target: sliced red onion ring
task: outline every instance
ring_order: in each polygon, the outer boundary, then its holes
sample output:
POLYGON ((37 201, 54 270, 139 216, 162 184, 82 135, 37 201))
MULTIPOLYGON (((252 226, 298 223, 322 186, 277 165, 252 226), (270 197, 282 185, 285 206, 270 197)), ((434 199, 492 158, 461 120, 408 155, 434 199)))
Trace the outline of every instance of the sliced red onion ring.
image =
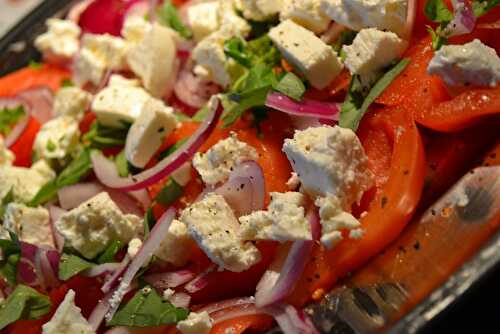
POLYGON ((151 231, 149 238, 145 241, 125 272, 118 287, 113 291, 111 299, 112 303, 111 303, 108 311, 105 316, 108 321, 112 318, 119 306, 121 301, 126 293, 138 271, 147 263, 159 247, 167 234, 172 221, 175 217, 175 209, 170 207, 160 218, 151 231))
POLYGON ((129 256, 127 255, 126 255, 120 264, 120 266, 116 268, 113 274, 106 280, 101 288, 101 291, 105 293, 109 292, 109 291, 117 286, 120 278, 124 275, 123 274, 127 268, 131 260, 129 256))
POLYGON ((109 187, 126 191, 131 191, 144 188, 158 182, 179 168, 196 153, 215 128, 222 112, 222 107, 217 97, 213 97, 209 102, 209 113, 204 121, 188 141, 172 154, 166 157, 153 167, 140 173, 130 177, 124 178, 119 177, 114 163, 105 158, 99 151, 93 151, 91 155, 94 171, 100 182, 109 187))
POLYGON ((197 276, 191 281, 184 286, 184 289, 190 293, 194 293, 201 290, 207 286, 208 285, 208 281, 207 279, 208 275, 216 269, 216 265, 214 264, 210 266, 204 271, 197 276))
MULTIPOLYGON (((59 285, 59 281, 56 274, 55 269, 52 263, 54 261, 54 257, 52 254, 50 259, 49 257, 50 251, 44 250, 39 249, 40 259, 40 269, 47 287, 50 288, 54 288, 59 285)), ((59 256, 57 253, 57 261, 56 265, 58 266, 59 260, 59 256)))
POLYGON ((134 331, 131 327, 121 326, 116 326, 106 331, 105 334, 133 334, 134 332, 134 331))
POLYGON ((256 161, 246 161, 234 168, 227 182, 215 190, 216 193, 224 197, 235 213, 237 217, 248 214, 256 210, 261 210, 264 206, 265 191, 264 176, 262 169, 256 161))
POLYGON ((340 106, 336 103, 324 102, 306 99, 298 102, 281 93, 273 92, 268 95, 265 104, 266 106, 283 112, 291 115, 302 116, 315 117, 323 119, 328 119, 338 121, 340 110, 340 106))
POLYGON ((442 30, 442 35, 448 37, 457 36, 469 33, 474 29, 476 22, 476 18, 474 14, 471 2, 468 0, 452 0, 452 4, 454 9, 454 16, 451 22, 442 30))
POLYGON ((106 264, 101 264, 88 269, 82 272, 83 275, 89 277, 94 277, 102 275, 106 273, 115 272, 120 269, 120 268, 122 264, 120 263, 104 263, 106 264))
POLYGON ((42 248, 21 241, 21 257, 17 267, 17 282, 32 286, 39 286, 44 289, 48 287, 56 287, 59 283, 57 276, 60 257, 59 253, 55 250, 42 248))
POLYGON ((343 31, 347 29, 346 27, 336 22, 332 22, 326 32, 323 33, 320 38, 327 44, 331 44, 337 40, 340 36, 343 31))
POLYGON ((195 277, 195 273, 190 270, 183 269, 178 271, 161 273, 150 274, 144 277, 145 281, 150 284, 157 289, 161 290, 169 288, 174 288, 186 283, 193 279, 195 277))
POLYGON ((174 86, 174 92, 178 99, 189 106, 196 108, 200 108, 204 106, 212 95, 217 94, 220 90, 218 86, 203 78, 196 75, 192 72, 193 67, 191 61, 187 61, 180 72, 177 80, 174 86))
POLYGON ((175 292, 169 299, 169 300, 173 305, 177 307, 188 308, 191 300, 191 296, 186 293, 182 292, 175 292))
POLYGON ((18 97, 26 101, 29 106, 30 114, 39 122, 43 124, 53 118, 53 106, 54 96, 51 88, 47 86, 38 86, 25 90, 18 94, 18 97))
POLYGON ((4 139, 6 147, 10 147, 16 142, 19 137, 24 131, 29 122, 30 116, 29 118, 30 107, 27 102, 23 99, 18 97, 4 97, 0 99, 0 110, 6 108, 14 108, 19 106, 23 106, 25 111, 27 115, 20 119, 18 123, 12 128, 8 135, 4 139))
POLYGON ((252 315, 263 314, 264 312, 260 310, 252 303, 243 304, 238 307, 220 312, 219 311, 211 313, 210 316, 214 321, 214 325, 216 325, 230 319, 238 318, 239 317, 252 315))
POLYGON ((410 40, 413 32, 415 22, 417 7, 417 0, 408 0, 407 9, 407 14, 405 26, 403 36, 400 36, 407 40, 410 40))
POLYGON ((277 305, 263 309, 267 314, 272 315, 278 324, 280 328, 284 334, 319 334, 319 332, 314 326, 308 317, 301 311, 297 311, 294 306, 288 305, 277 305))
POLYGON ((255 298, 253 297, 244 297, 240 298, 236 298, 225 300, 218 302, 212 303, 197 310, 195 311, 200 312, 206 312, 210 314, 214 313, 218 311, 237 306, 248 304, 254 304, 255 302, 255 298))

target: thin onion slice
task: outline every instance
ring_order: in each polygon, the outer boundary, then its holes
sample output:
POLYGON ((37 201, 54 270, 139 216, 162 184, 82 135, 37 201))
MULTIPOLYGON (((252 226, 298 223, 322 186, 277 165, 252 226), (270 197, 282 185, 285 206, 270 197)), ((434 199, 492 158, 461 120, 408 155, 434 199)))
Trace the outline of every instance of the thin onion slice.
POLYGON ((294 307, 290 305, 281 304, 270 307, 265 308, 264 310, 267 314, 272 315, 278 324, 280 328, 284 334, 319 334, 319 332, 314 326, 308 317, 304 313, 303 311, 299 311, 294 307))
POLYGON ((201 290, 207 286, 208 284, 208 275, 216 269, 216 265, 214 264, 210 266, 204 271, 197 276, 191 281, 184 286, 184 289, 190 293, 194 293, 201 290))
POLYGON ((237 306, 248 304, 254 304, 255 302, 255 298, 253 297, 243 297, 241 298, 234 298, 218 302, 212 303, 201 308, 196 310, 198 312, 206 312, 210 314, 229 308, 231 308, 237 306))
POLYGON ((55 222, 59 219, 59 217, 66 213, 66 210, 63 209, 54 205, 50 205, 49 207, 49 211, 51 226, 51 230, 54 242, 54 244, 59 253, 61 253, 64 247, 65 242, 64 238, 59 232, 55 226, 55 222))
POLYGON ((314 100, 304 99, 300 102, 296 101, 281 93, 273 92, 268 95, 265 104, 266 106, 283 112, 292 115, 313 117, 338 121, 339 117, 340 109, 339 105, 336 103, 316 101, 314 100))
POLYGON ((474 14, 472 6, 471 1, 467 0, 452 0, 452 4, 454 9, 454 16, 451 22, 442 30, 442 35, 448 37, 457 36, 469 33, 474 29, 476 22, 476 18, 474 14))
POLYGON ((30 114, 39 122, 43 124, 53 118, 53 106, 54 96, 51 88, 47 86, 38 86, 23 91, 18 94, 18 97, 26 101, 29 106, 30 114))
POLYGON ((145 281, 150 284, 157 289, 161 290, 169 288, 174 288, 186 283, 193 279, 195 277, 195 273, 190 270, 184 269, 176 271, 172 272, 168 272, 151 274, 143 277, 145 281))
POLYGON ((56 287, 59 283, 57 276, 60 255, 56 250, 42 248, 22 241, 20 244, 21 253, 21 257, 17 267, 17 279, 18 283, 22 283, 33 287, 38 286, 43 288, 52 287, 56 287))
POLYGON ((131 260, 129 256, 127 255, 126 255, 121 262, 119 267, 117 267, 111 276, 106 280, 101 288, 101 291, 105 293, 109 292, 111 290, 117 286, 120 278, 123 274, 127 268, 131 260))
POLYGON ((178 99, 189 106, 195 108, 199 108, 203 107, 211 96, 219 92, 220 88, 216 85, 205 79, 194 74, 192 70, 193 69, 192 62, 187 61, 181 70, 174 86, 174 92, 178 99))
POLYGON ((414 29, 417 7, 417 0, 408 0, 407 9, 407 13, 404 31, 402 37, 407 40, 410 40, 414 29))
POLYGON ((92 151, 91 158, 95 174, 101 183, 111 188, 119 189, 125 191, 131 191, 141 189, 156 183, 176 170, 180 167, 193 156, 206 140, 215 128, 222 113, 222 107, 217 97, 213 97, 209 103, 209 112, 204 121, 188 141, 172 154, 166 157, 153 167, 133 176, 125 178, 121 178, 118 174, 114 163, 105 158, 99 151, 92 151))
POLYGON ((105 263, 93 267, 86 270, 82 272, 83 275, 89 277, 94 277, 102 275, 108 273, 112 272, 116 272, 120 268, 122 264, 120 263, 105 263))

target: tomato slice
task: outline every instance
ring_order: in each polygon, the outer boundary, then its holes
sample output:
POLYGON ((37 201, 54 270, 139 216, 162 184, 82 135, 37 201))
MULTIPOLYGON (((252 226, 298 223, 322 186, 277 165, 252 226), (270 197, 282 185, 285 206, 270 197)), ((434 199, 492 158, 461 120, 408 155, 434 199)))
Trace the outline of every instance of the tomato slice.
POLYGON ((70 72, 67 70, 55 65, 47 64, 42 64, 40 68, 26 67, 0 78, 0 96, 12 96, 24 90, 38 86, 45 85, 49 87, 54 91, 58 90, 63 80, 70 78, 70 72))
POLYGON ((226 333, 240 334, 251 330, 259 333, 269 329, 272 324, 273 320, 270 316, 262 314, 256 315, 251 315, 239 317, 227 320, 220 323, 214 326, 209 334, 228 334, 226 333))
POLYGON ((23 132, 17 140, 10 148, 15 155, 14 165, 21 167, 30 167, 32 163, 32 147, 36 137, 41 125, 34 117, 30 117, 28 124, 23 132))

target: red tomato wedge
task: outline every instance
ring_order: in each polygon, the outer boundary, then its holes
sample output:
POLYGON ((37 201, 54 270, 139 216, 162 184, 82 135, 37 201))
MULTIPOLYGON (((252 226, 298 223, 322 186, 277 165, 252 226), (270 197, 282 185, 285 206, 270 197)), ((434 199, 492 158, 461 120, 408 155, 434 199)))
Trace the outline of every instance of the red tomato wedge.
POLYGON ((70 78, 70 74, 67 70, 57 66, 48 64, 44 64, 39 68, 26 67, 0 78, 0 96, 12 96, 24 90, 38 86, 43 85, 50 87, 53 91, 57 91, 60 87, 63 80, 70 78))

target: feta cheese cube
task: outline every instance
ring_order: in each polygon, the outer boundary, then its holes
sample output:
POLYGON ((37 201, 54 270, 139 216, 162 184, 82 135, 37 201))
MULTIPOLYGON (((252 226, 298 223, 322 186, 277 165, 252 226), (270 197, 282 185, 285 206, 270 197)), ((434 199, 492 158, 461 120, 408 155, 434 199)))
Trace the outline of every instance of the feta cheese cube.
POLYGON ((197 152, 193 159, 193 166, 198 172, 205 183, 210 185, 214 185, 225 181, 229 176, 234 167, 247 160, 258 160, 258 153, 253 147, 243 142, 239 141, 233 132, 228 138, 221 140, 204 153, 197 152))
POLYGON ((135 15, 131 15, 126 18, 122 29, 121 34, 127 42, 133 44, 137 44, 141 42, 144 38, 152 29, 152 25, 141 16, 135 15))
POLYGON ((311 240, 311 230, 309 222, 305 217, 305 211, 306 199, 304 195, 298 192, 287 192, 285 193, 271 192, 271 202, 268 207, 267 211, 256 211, 248 215, 238 218, 241 224, 240 229, 240 236, 245 240, 275 240, 280 242, 300 240, 311 240))
POLYGON ((127 253, 128 254, 130 258, 134 258, 137 254, 142 246, 142 243, 141 239, 137 238, 133 238, 128 244, 127 253))
POLYGON ((144 89, 138 87, 113 85, 115 86, 109 86, 100 91, 95 97, 92 103, 91 108, 95 113, 99 122, 104 125, 112 127, 124 127, 124 122, 129 123, 133 123, 139 116, 144 105, 151 97, 144 89))
POLYGON ((194 245, 194 243, 188 232, 186 225, 178 220, 174 219, 165 238, 164 238, 155 254, 158 258, 175 266, 180 267, 186 264, 191 255, 191 250, 194 245))
POLYGON ((95 332, 85 318, 81 313, 81 309, 75 305, 75 293, 71 288, 66 294, 64 300, 58 307, 55 313, 50 320, 50 321, 42 326, 42 334, 56 334, 71 333, 78 334, 95 334, 95 332))
POLYGON ((138 44, 130 48, 127 54, 127 60, 131 69, 142 81, 143 85, 150 94, 155 97, 160 98, 169 93, 172 88, 174 70, 177 65, 176 60, 176 50, 175 35, 171 29, 161 26, 155 23, 152 28, 138 44))
POLYGON ((37 134, 34 142, 33 149, 38 159, 45 159, 49 160, 54 159, 63 159, 78 151, 79 145, 79 135, 80 137, 79 125, 76 119, 71 116, 67 116, 63 115, 55 118, 45 123, 41 128, 37 134))
POLYGON ((235 272, 242 272, 259 262, 261 258, 259 250, 250 242, 243 241, 239 236, 239 224, 233 212, 223 197, 214 193, 209 193, 201 200, 191 205, 182 212, 180 219, 187 227, 189 233, 212 261, 218 265, 220 269, 225 269, 235 272))
POLYGON ((193 50, 192 56, 196 63, 198 69, 203 68, 207 73, 206 78, 214 82, 223 87, 228 87, 231 83, 232 79, 228 69, 228 60, 224 52, 224 42, 229 38, 226 34, 219 32, 215 32, 204 39, 199 43, 196 46, 193 50))
POLYGON ((284 5, 280 13, 280 19, 283 21, 289 19, 309 30, 317 34, 325 31, 328 27, 331 20, 320 10, 320 0, 284 0, 284 5))
POLYGON ((14 160, 15 160, 15 156, 13 152, 6 147, 4 140, 2 136, 0 136, 0 166, 10 166, 12 165, 14 160))
POLYGON ((173 114, 173 109, 165 106, 163 102, 159 100, 151 98, 144 104, 140 114, 131 127, 127 135, 125 150, 125 154, 129 162, 136 167, 143 168, 149 161, 155 153, 161 146, 165 137, 169 135, 177 126, 177 122, 176 118, 173 114))
POLYGON ((128 214, 124 215, 106 192, 102 192, 64 214, 55 222, 56 228, 70 246, 79 252, 86 258, 91 259, 101 252, 105 250, 109 243, 114 240, 119 240, 127 244, 136 234, 141 225, 140 220, 137 216, 128 214))
POLYGON ((280 51, 285 59, 293 65, 297 69, 303 73, 310 82, 313 87, 320 89, 324 88, 342 71, 342 64, 333 49, 319 38, 315 34, 290 20, 286 20, 270 30, 269 36, 280 51))
POLYGON ((188 318, 177 323, 177 329, 183 334, 209 334, 213 325, 213 321, 205 310, 204 311, 199 313, 193 312, 189 313, 188 318))
POLYGON ((2 185, 0 188, 0 198, 3 198, 12 190, 14 201, 26 203, 30 201, 34 197, 41 187, 55 178, 56 174, 50 167, 45 160, 39 160, 30 168, 10 166, 0 166, 0 184, 2 185))
POLYGON ((48 210, 42 207, 29 207, 23 204, 13 202, 6 205, 5 212, 3 219, 4 228, 8 229, 16 234, 20 240, 37 246, 43 246, 55 248, 51 226, 49 214, 48 210))
POLYGON ((63 87, 56 93, 54 101, 53 111, 55 115, 60 116, 70 116, 80 121, 83 117, 84 113, 90 105, 93 95, 77 87, 63 87))
POLYGON ((476 39, 463 45, 446 45, 440 48, 435 54, 428 66, 428 73, 438 75, 449 85, 455 86, 458 85, 469 85, 488 86, 495 87, 500 79, 500 58, 494 49, 485 45, 479 39, 476 39))
POLYGON ((130 79, 118 74, 113 74, 112 76, 111 74, 108 84, 108 86, 121 86, 136 87, 140 87, 141 85, 140 81, 137 79, 130 79))
POLYGON ((219 2, 215 1, 196 3, 188 7, 187 12, 187 19, 190 27, 193 33, 194 39, 198 42, 207 36, 219 29, 219 2))
POLYGON ((285 139, 283 150, 286 154, 294 170, 298 175, 305 191, 314 198, 320 196, 333 195, 341 199, 341 207, 349 212, 352 204, 360 201, 363 193, 371 187, 373 175, 368 168, 368 160, 361 144, 355 133, 351 130, 337 126, 321 126, 295 132, 293 139, 285 139))
POLYGON ((238 6, 244 17, 251 20, 258 21, 264 21, 270 19, 274 15, 278 14, 282 9, 284 0, 277 0, 273 1, 265 0, 241 0, 238 6))
POLYGON ((42 34, 36 38, 34 43, 38 50, 43 53, 46 58, 57 60, 68 60, 76 54, 80 46, 79 37, 81 30, 78 25, 71 21, 53 18, 46 21, 48 31, 42 34))
POLYGON ((333 20, 353 30, 358 31, 367 28, 376 28, 380 30, 386 30, 391 31, 397 34, 401 37, 405 37, 405 27, 407 14, 408 0, 320 0, 322 11, 333 20))
POLYGON ((90 83, 95 86, 99 86, 104 77, 106 70, 106 64, 94 55, 91 50, 85 49, 81 49, 75 59, 73 63, 73 78, 75 83, 80 86, 84 86, 85 84, 90 83))
POLYGON ((409 43, 399 38, 395 33, 382 31, 372 28, 368 28, 360 31, 356 36, 352 44, 343 46, 346 56, 345 63, 351 74, 359 74, 363 82, 372 82, 376 77, 377 73, 396 59, 400 58, 407 47, 409 43))

